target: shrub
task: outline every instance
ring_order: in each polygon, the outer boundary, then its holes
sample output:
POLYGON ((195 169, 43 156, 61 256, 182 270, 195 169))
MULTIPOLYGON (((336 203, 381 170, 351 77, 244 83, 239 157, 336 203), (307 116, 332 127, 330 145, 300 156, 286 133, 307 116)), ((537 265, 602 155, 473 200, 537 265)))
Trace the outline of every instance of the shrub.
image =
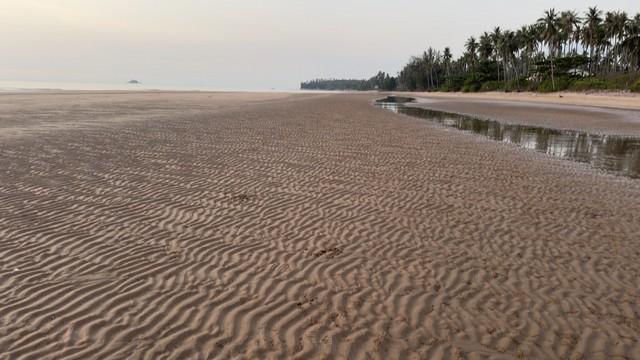
POLYGON ((471 78, 464 81, 463 92, 476 92, 480 89, 481 85, 481 83, 475 79, 471 78))
POLYGON ((551 92, 555 90, 553 90, 552 81, 549 79, 548 79, 539 83, 538 87, 537 85, 536 91, 543 92, 551 92))
POLYGON ((549 92, 566 90, 570 86, 570 82, 569 78, 564 77, 560 77, 555 80, 555 90, 553 86, 551 79, 546 79, 541 82, 537 87, 537 91, 542 92, 549 92))
POLYGON ((503 84, 501 82, 495 81, 489 81, 482 83, 482 84, 479 90, 480 91, 484 92, 487 91, 496 91, 503 88, 503 84))
POLYGON ((638 75, 634 74, 626 73, 615 73, 611 74, 607 74, 603 79, 607 84, 607 90, 630 90, 634 83, 639 79, 638 75))
POLYGON ((638 79, 634 84, 630 86, 630 91, 640 93, 640 79, 638 79))
POLYGON ((576 91, 597 90, 604 90, 610 87, 607 82, 597 78, 592 77, 588 78, 583 78, 573 81, 569 88, 576 91))
POLYGON ((443 92, 452 92, 456 91, 456 89, 448 84, 444 83, 446 84, 442 84, 438 89, 438 91, 443 92))
POLYGON ((507 91, 515 91, 519 92, 525 90, 527 90, 530 86, 530 82, 525 78, 517 78, 519 79, 510 80, 507 85, 507 91))

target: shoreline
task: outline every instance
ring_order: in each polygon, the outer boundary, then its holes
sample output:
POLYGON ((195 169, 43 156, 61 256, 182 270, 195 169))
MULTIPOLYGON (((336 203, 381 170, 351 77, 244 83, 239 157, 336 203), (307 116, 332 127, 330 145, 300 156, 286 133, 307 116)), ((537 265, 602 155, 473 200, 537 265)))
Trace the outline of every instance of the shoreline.
MULTIPOLYGON (((494 120, 510 124, 518 124, 545 127, 561 130, 570 130, 609 135, 640 136, 640 94, 628 93, 561 93, 543 94, 527 92, 519 93, 488 92, 482 93, 407 92, 341 91, 216 91, 160 90, 47 90, 45 91, 13 92, 0 92, 0 107, 16 107, 11 102, 24 103, 31 103, 33 99, 40 98, 45 100, 38 105, 55 106, 51 100, 62 101, 71 97, 93 98, 97 95, 116 96, 126 96, 130 99, 145 99, 153 97, 189 98, 193 96, 202 98, 223 96, 227 98, 234 97, 234 106, 239 106, 235 98, 256 95, 264 100, 274 97, 333 95, 345 96, 360 95, 374 95, 373 99, 378 99, 390 94, 415 98, 417 102, 407 106, 425 107, 429 109, 494 120), (11 97, 14 101, 7 101, 11 97)), ((215 106, 225 106, 219 103, 215 106)))
POLYGON ((618 95, 602 94, 564 93, 548 94, 526 93, 454 93, 394 92, 394 94, 416 98, 416 102, 408 106, 421 107, 498 121, 511 124, 519 124, 546 127, 561 130, 571 130, 610 135, 633 136, 640 136, 640 95, 634 94, 622 94, 618 95))
POLYGON ((577 92, 561 92, 547 93, 525 92, 482 92, 474 93, 452 92, 410 92, 398 91, 393 94, 402 94, 408 96, 413 95, 417 97, 464 99, 489 100, 497 100, 519 102, 550 103, 568 105, 576 105, 592 107, 632 110, 640 110, 640 93, 618 92, 595 92, 591 93, 577 92))

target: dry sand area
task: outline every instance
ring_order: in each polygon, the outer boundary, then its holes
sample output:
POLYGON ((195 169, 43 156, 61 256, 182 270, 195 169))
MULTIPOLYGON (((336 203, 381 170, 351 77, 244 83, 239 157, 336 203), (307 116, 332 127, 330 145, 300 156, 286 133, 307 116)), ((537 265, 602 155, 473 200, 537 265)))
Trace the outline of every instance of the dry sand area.
POLYGON ((404 96, 416 97, 418 101, 414 106, 423 106, 436 110, 459 113, 484 118, 489 118, 509 123, 519 123, 561 129, 581 130, 593 133, 640 136, 640 94, 624 94, 610 95, 600 94, 590 95, 575 93, 549 94, 514 93, 398 93, 404 96))
POLYGON ((619 109, 640 110, 640 93, 610 92, 591 92, 587 93, 573 92, 538 93, 528 92, 481 92, 477 93, 447 92, 411 92, 406 94, 412 96, 425 96, 435 98, 453 98, 471 100, 475 99, 478 100, 508 101, 532 103, 559 104, 564 105, 597 106, 612 109, 619 109))
POLYGON ((397 115, 370 105, 376 94, 90 93, 0 94, 0 359, 315 359, 490 359, 640 359, 640 181, 599 173, 589 167, 452 130, 424 120, 397 115))

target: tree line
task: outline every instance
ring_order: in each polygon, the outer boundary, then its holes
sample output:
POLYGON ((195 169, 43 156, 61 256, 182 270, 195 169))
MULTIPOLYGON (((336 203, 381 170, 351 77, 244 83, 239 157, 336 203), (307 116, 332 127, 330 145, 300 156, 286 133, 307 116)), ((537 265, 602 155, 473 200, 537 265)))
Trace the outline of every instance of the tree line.
POLYGON ((304 90, 338 90, 342 91, 355 90, 359 91, 380 90, 391 91, 397 89, 397 78, 381 71, 371 78, 366 80, 350 79, 318 79, 302 82, 300 88, 304 90))
MULTIPOLYGON (((472 36, 465 42, 463 54, 456 59, 448 46, 442 51, 430 47, 419 56, 413 56, 395 78, 382 72, 368 80, 360 80, 359 87, 353 87, 348 90, 460 91, 491 91, 495 90, 514 91, 527 90, 540 91, 608 89, 640 91, 640 13, 632 17, 623 11, 604 12, 596 7, 591 7, 582 14, 572 11, 557 12, 554 8, 547 10, 535 23, 523 26, 516 30, 503 29, 496 27, 477 36, 472 36)), ((308 86, 324 85, 326 90, 332 90, 331 85, 344 80, 317 80, 302 84, 308 86)))

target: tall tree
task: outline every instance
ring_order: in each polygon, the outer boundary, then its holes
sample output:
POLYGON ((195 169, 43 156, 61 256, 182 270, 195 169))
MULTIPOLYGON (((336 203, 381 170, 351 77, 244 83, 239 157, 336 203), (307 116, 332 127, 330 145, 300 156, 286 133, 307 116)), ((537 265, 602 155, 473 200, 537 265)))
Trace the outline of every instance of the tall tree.
POLYGON ((493 49, 493 45, 491 35, 486 32, 484 32, 480 37, 478 48, 479 56, 481 60, 488 60, 492 55, 494 50, 493 49))
POLYGON ((554 65, 554 61, 555 53, 559 43, 560 36, 559 27, 560 29, 559 17, 554 8, 547 10, 542 18, 538 19, 538 23, 542 26, 542 36, 544 41, 547 45, 549 50, 550 64, 552 85, 552 89, 555 90, 554 65))
POLYGON ((560 15, 560 28, 562 33, 561 37, 564 42, 564 46, 563 51, 565 55, 571 50, 572 43, 576 45, 575 53, 577 53, 577 44, 579 43, 580 35, 580 26, 581 20, 578 15, 575 11, 563 11, 560 15))
POLYGON ((453 57, 453 56, 449 47, 445 47, 443 54, 443 59, 445 71, 445 76, 447 83, 449 86, 451 85, 450 72, 451 61, 453 57))
POLYGON ((466 50, 469 57, 469 59, 471 66, 472 72, 475 72, 476 66, 477 54, 478 44, 475 38, 476 37, 471 36, 467 41, 465 45, 466 50))
MULTIPOLYGON (((499 60, 499 55, 501 46, 502 38, 502 33, 500 28, 499 26, 494 28, 493 32, 491 33, 491 37, 493 46, 494 54, 494 60, 497 64, 499 60)), ((497 80, 500 81, 500 67, 498 66, 497 80)))
POLYGON ((592 73, 594 69, 592 67, 596 49, 601 29, 602 17, 602 11, 595 7, 590 7, 585 15, 583 27, 583 35, 582 37, 584 46, 589 49, 589 72, 592 73))
POLYGON ((558 78, 563 78, 563 84, 571 83, 576 75, 605 76, 616 72, 628 78, 627 86, 637 79, 634 74, 640 74, 640 14, 631 18, 623 11, 610 11, 605 15, 596 7, 592 7, 581 17, 574 11, 556 12, 555 8, 545 11, 544 16, 533 24, 525 25, 514 31, 497 27, 491 31, 467 38, 462 55, 455 59, 448 47, 443 54, 430 48, 421 56, 412 58, 399 74, 398 85, 406 89, 432 90, 446 84, 449 89, 476 90, 486 84, 489 89, 507 88, 512 80, 525 79, 533 89, 547 78, 551 79, 550 89, 559 90, 558 78))
POLYGON ((640 13, 637 13, 634 18, 629 20, 626 26, 626 38, 622 41, 621 46, 626 56, 625 56, 628 66, 632 71, 636 72, 640 71, 640 13))

